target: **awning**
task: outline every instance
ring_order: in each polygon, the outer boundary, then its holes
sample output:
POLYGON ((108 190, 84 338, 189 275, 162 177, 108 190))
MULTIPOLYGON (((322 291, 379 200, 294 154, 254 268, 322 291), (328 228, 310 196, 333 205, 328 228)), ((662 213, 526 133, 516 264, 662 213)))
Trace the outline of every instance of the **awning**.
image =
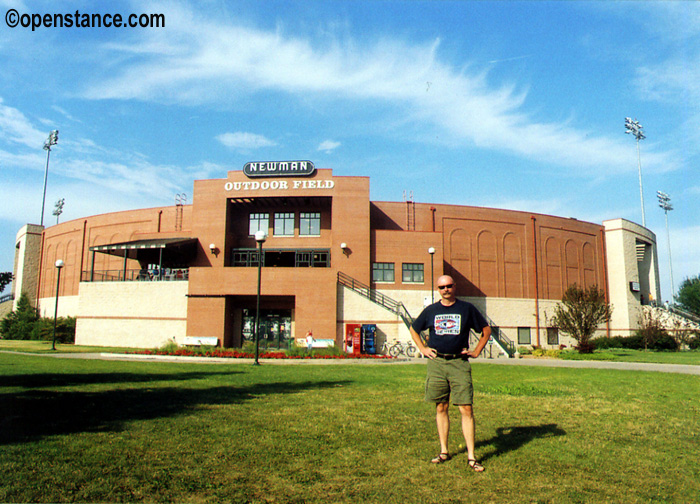
MULTIPOLYGON (((150 239, 94 246, 90 247, 90 251, 106 253, 113 253, 119 251, 129 250, 179 248, 193 246, 199 241, 195 238, 166 238, 164 239, 150 239)), ((123 255, 123 252, 119 254, 117 255, 123 255)))

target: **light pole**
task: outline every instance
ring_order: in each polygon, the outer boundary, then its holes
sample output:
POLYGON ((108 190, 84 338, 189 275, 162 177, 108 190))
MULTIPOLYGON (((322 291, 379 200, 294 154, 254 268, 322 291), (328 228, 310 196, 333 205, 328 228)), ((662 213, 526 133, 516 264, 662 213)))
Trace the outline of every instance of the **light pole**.
POLYGON ((255 233, 255 239, 258 244, 258 268, 257 291, 256 309, 255 328, 255 356, 254 365, 259 365, 259 323, 260 303, 261 281, 261 271, 263 259, 263 244, 267 238, 267 234, 264 231, 260 230, 255 233))
POLYGON ((632 134, 636 139, 638 158, 638 163, 639 181, 642 216, 642 226, 646 228, 645 217, 644 200, 643 195, 642 180, 641 165, 639 141, 645 139, 646 137, 643 132, 643 126, 636 120, 626 117, 625 120, 626 134, 632 134))
POLYGON ((64 261, 59 259, 55 262, 55 266, 58 270, 57 277, 57 282, 55 304, 55 309, 53 329, 53 337, 52 350, 55 350, 56 336, 57 314, 59 294, 60 279, 61 271, 64 266, 64 261))
POLYGON ((52 146, 57 144, 59 130, 52 130, 49 135, 47 139, 44 143, 43 149, 47 151, 47 160, 46 164, 44 181, 43 194, 42 206, 41 217, 41 226, 43 227, 44 214, 46 194, 48 173, 50 152, 52 146))
POLYGON ((428 250, 429 255, 430 253, 431 263, 431 302, 434 303, 434 260, 435 248, 431 246, 428 250))
POLYGON ((666 225, 667 235, 667 240, 669 259, 670 278, 671 282, 672 289, 671 294, 671 301, 673 302, 675 294, 675 289, 673 277, 672 265, 671 256, 670 237, 668 219, 668 211, 673 210, 673 207, 671 203, 671 199, 669 195, 661 191, 657 191, 657 196, 659 201, 659 205, 663 210, 664 208, 666 225))

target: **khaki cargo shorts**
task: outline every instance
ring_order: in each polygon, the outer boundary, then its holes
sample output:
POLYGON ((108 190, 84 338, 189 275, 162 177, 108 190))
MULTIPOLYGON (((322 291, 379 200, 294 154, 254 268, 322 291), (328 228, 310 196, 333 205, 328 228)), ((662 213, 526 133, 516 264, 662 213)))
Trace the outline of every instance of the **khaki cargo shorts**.
POLYGON ((427 375, 425 387, 425 402, 442 403, 451 402, 455 405, 473 405, 473 387, 471 373, 471 367, 468 359, 453 359, 449 360, 439 357, 427 361, 427 375))

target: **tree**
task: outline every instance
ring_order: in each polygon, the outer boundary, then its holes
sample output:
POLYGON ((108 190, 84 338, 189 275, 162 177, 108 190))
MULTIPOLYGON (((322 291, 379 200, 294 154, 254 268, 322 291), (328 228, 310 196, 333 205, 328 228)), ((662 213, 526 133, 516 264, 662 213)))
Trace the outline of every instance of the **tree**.
POLYGON ((22 293, 18 301, 17 308, 0 321, 0 334, 4 339, 25 340, 31 339, 36 323, 39 318, 37 311, 32 305, 26 293, 22 293))
POLYGON ((698 316, 700 316, 700 275, 694 277, 686 278, 680 286, 676 300, 681 307, 681 308, 698 316))
POLYGON ((591 342, 592 335, 601 323, 609 321, 612 313, 612 306, 605 301, 605 293, 596 286, 585 289, 581 288, 574 284, 567 289, 560 304, 555 307, 552 322, 563 332, 568 334, 578 342, 577 350, 581 353, 592 353, 595 347, 591 342))
POLYGON ((4 292, 5 287, 11 283, 13 279, 13 275, 12 272, 0 272, 0 293, 4 292))

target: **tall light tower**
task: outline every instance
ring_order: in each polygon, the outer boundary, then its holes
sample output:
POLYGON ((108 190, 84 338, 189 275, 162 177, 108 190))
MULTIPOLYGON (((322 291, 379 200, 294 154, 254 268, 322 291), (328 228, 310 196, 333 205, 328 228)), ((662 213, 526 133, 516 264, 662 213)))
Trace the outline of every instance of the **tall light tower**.
POLYGON ((642 226, 646 228, 642 180, 641 165, 639 141, 645 139, 646 137, 643 132, 643 127, 637 120, 633 120, 629 117, 625 117, 626 134, 632 134, 636 139, 638 158, 639 184, 640 188, 640 194, 642 214, 642 226))
POLYGON ((59 130, 52 130, 48 138, 44 143, 43 149, 47 151, 47 159, 45 173, 43 192, 42 208, 41 215, 41 226, 43 227, 46 194, 49 163, 50 152, 52 146, 57 144, 59 130))
POLYGON ((664 210, 665 214, 667 237, 669 260, 670 277, 672 289, 671 294, 671 301, 673 301, 675 294, 675 289, 673 277, 672 265, 671 256, 670 237, 668 219, 668 211, 674 210, 671 203, 671 199, 669 195, 661 191, 657 191, 657 195, 659 202, 659 206, 664 210))

